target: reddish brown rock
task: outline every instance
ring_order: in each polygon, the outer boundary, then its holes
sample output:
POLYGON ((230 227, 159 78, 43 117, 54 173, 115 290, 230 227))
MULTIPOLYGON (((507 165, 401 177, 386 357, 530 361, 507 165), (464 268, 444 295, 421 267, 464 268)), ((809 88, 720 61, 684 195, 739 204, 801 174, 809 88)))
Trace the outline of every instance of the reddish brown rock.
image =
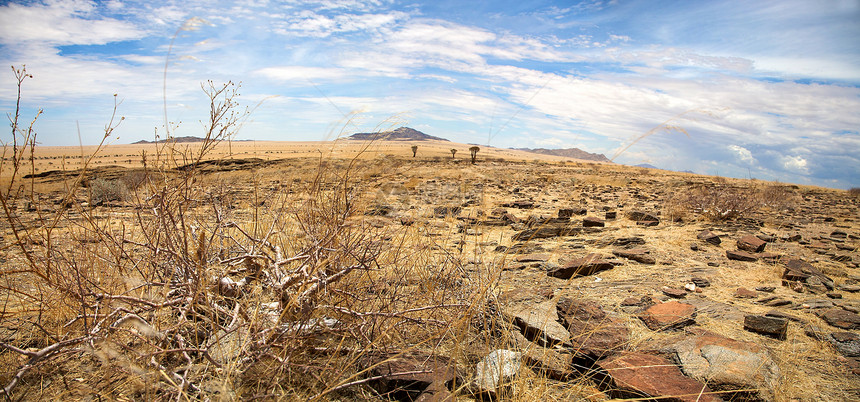
POLYGON ((746 315, 744 318, 744 329, 764 335, 777 339, 782 340, 786 339, 788 324, 788 320, 783 318, 755 315, 746 315))
POLYGON ((605 226, 605 222, 601 219, 596 217, 589 217, 591 216, 583 218, 583 223, 582 223, 584 227, 603 227, 605 226))
POLYGON ((697 235, 698 239, 709 243, 714 245, 718 245, 722 242, 719 236, 708 230, 704 230, 697 235))
POLYGON ((758 296, 757 292, 741 287, 737 289, 736 290, 734 296, 734 297, 739 298, 754 298, 758 296))
POLYGON ((635 249, 618 249, 611 251, 614 255, 625 258, 645 264, 655 264, 656 262, 655 258, 650 255, 650 251, 642 248, 635 249))
MULTIPOLYGON (((435 394, 442 396, 447 389, 447 384, 453 381, 456 375, 455 362, 449 358, 417 351, 400 354, 396 353, 370 356, 365 363, 372 368, 370 372, 371 376, 379 378, 370 384, 379 392, 406 399, 414 400, 429 389, 429 394, 423 396, 427 398, 435 394)), ((428 400, 442 400, 440 399, 424 399, 428 400)))
POLYGON ((520 255, 515 258, 515 261, 520 262, 544 262, 549 260, 551 256, 549 253, 534 253, 532 254, 520 255))
POLYGON ((762 252, 766 246, 766 242, 755 236, 751 235, 748 235, 743 237, 737 241, 737 248, 740 250, 746 251, 754 253, 762 252))
POLYGON ((840 308, 834 308, 828 310, 821 314, 821 318, 823 319, 832 326, 844 329, 860 329, 860 315, 848 311, 840 308))
POLYGON ((686 296, 686 292, 684 289, 680 289, 667 287, 663 287, 661 290, 663 294, 670 297, 677 298, 685 298, 686 296))
POLYGON ((675 358, 680 364, 683 372, 697 380, 705 382, 715 390, 758 389, 761 399, 766 400, 774 399, 770 393, 779 377, 780 371, 772 359, 767 349, 755 343, 739 341, 708 332, 704 332, 694 337, 687 338, 675 344, 671 348, 675 353, 675 358))
POLYGON ((699 402, 720 400, 712 395, 709 387, 682 374, 678 367, 662 357, 634 352, 629 352, 599 363, 600 368, 608 374, 609 380, 610 396, 616 398, 642 397, 651 398, 658 398, 662 401, 699 401, 699 402))
POLYGON ((740 250, 727 250, 726 253, 727 258, 731 260, 744 261, 749 262, 753 262, 757 261, 757 257, 754 255, 744 251, 740 250))
POLYGON ((559 313, 564 323, 571 335, 571 343, 577 353, 587 356, 594 360, 608 356, 622 349, 629 340, 630 331, 624 323, 608 316, 596 302, 569 298, 562 298, 558 304, 559 313))
POLYGON ((639 318, 643 321, 648 328, 655 331, 659 330, 679 328, 695 323, 696 308, 689 304, 673 301, 654 305, 639 314, 639 318))
POLYGON ((585 276, 594 274, 594 273, 614 268, 615 263, 607 260, 598 254, 589 254, 583 257, 577 258, 556 269, 547 272, 547 275, 562 279, 568 279, 575 276, 585 276))

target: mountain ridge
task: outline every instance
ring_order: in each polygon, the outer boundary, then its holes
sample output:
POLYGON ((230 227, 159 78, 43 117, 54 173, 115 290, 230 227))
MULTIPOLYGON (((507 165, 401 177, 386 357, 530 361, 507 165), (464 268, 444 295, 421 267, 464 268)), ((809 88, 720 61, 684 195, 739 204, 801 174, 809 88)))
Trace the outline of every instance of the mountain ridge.
POLYGON ((601 162, 607 162, 611 163, 612 161, 602 154, 590 153, 577 148, 554 149, 538 148, 534 149, 528 148, 510 148, 516 150, 546 155, 557 156, 601 162))
POLYGON ((434 140, 450 142, 450 141, 444 138, 432 136, 408 127, 400 127, 391 131, 364 133, 355 133, 346 138, 353 140, 375 140, 416 141, 423 141, 434 140))

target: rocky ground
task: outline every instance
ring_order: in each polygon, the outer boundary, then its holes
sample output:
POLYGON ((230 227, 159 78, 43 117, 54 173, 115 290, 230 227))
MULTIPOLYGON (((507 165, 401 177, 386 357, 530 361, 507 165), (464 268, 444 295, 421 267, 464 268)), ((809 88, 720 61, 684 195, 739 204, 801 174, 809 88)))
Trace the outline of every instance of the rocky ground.
MULTIPOLYGON (((371 355, 356 363, 368 367, 368 384, 383 394, 402 388, 409 392, 388 394, 404 399, 435 400, 524 396, 540 383, 540 398, 590 399, 654 397, 669 400, 860 400, 860 199, 839 190, 712 177, 599 163, 484 159, 474 166, 463 160, 380 157, 363 159, 355 174, 361 175, 365 220, 380 229, 413 228, 441 254, 461 262, 463 274, 490 284, 484 320, 485 340, 468 344, 468 361, 417 350, 395 356, 371 355)), ((226 164, 207 173, 214 177, 254 173, 255 182, 235 180, 232 190, 237 200, 251 195, 254 186, 279 186, 279 172, 309 167, 309 161, 284 160, 226 164)))
MULTIPOLYGON (((672 397, 676 400, 846 400, 860 398, 860 328, 858 200, 841 191, 767 183, 759 183, 594 164, 491 164, 465 168, 456 178, 434 172, 432 165, 420 164, 402 176, 392 177, 395 190, 377 201, 394 221, 427 224, 427 234, 449 239, 443 246, 464 256, 475 275, 484 270, 500 273, 496 301, 500 315, 512 325, 507 352, 485 350, 489 362, 523 362, 554 380, 589 377, 596 389, 591 397, 672 397), (678 201, 677 194, 691 192, 698 186, 718 187, 753 204, 731 219, 703 219, 707 211, 682 210, 690 204, 678 201), (778 203, 761 194, 778 190, 778 203)), ((492 391, 501 379, 477 381, 485 391, 492 391)))

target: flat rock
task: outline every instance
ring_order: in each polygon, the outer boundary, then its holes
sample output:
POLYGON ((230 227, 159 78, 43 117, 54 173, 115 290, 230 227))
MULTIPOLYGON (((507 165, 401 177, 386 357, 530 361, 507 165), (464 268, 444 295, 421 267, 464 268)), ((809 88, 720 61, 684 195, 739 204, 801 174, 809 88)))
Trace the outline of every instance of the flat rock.
POLYGON ((793 281, 807 283, 810 278, 815 278, 819 284, 820 283, 828 289, 832 290, 835 286, 833 280, 809 263, 798 259, 791 259, 786 262, 786 268, 782 277, 784 281, 795 282, 793 281))
POLYGON ((740 250, 726 250, 726 257, 731 260, 743 261, 750 262, 755 262, 758 258, 754 255, 748 252, 740 250))
POLYGON ((695 323, 696 308, 689 304, 672 301, 654 305, 643 311, 638 316, 645 324, 649 329, 657 331, 662 330, 680 328, 695 323))
POLYGON ((645 264, 655 264, 656 262, 655 258, 651 254, 650 256, 650 251, 642 248, 638 248, 634 249, 616 249, 612 251, 613 254, 620 257, 625 258, 645 264))
POLYGON ((765 245, 766 247, 766 242, 759 238, 755 236, 751 235, 747 235, 737 240, 736 244, 738 249, 741 250, 753 253, 758 253, 764 251, 765 245))
POLYGON ((661 288, 662 293, 667 296, 674 298, 685 298, 687 293, 684 289, 673 288, 665 286, 661 288))
POLYGON ((641 211, 634 211, 636 210, 627 212, 626 216, 629 220, 639 222, 658 222, 659 224, 659 219, 655 215, 641 211))
POLYGON ((591 275, 598 272, 614 268, 616 262, 610 261, 598 254, 589 254, 585 256, 573 259, 562 266, 554 270, 548 271, 546 275, 562 279, 568 279, 572 277, 591 275))
POLYGON ((822 313, 820 317, 832 326, 844 329, 860 329, 860 315, 848 311, 841 308, 833 308, 822 313))
POLYGON ((519 371, 522 359, 522 353, 514 351, 501 349, 492 352, 478 363, 476 367, 476 374, 475 383, 480 391, 485 393, 494 394, 502 387, 510 383, 517 375, 519 371))
POLYGON ((582 223, 583 227, 603 227, 605 226, 605 222, 601 219, 596 217, 590 217, 590 216, 584 218, 582 223))
POLYGON ((757 292, 755 291, 741 287, 736 289, 734 293, 734 297, 739 298, 754 298, 758 296, 757 292))
POLYGON ((450 358, 418 351, 410 351, 401 353, 396 352, 372 355, 364 361, 368 367, 372 367, 368 373, 373 377, 379 377, 369 384, 379 392, 403 399, 414 400, 422 396, 424 401, 431 401, 430 395, 437 397, 444 395, 448 388, 448 384, 454 381, 456 374, 455 362, 450 358))
POLYGON ((860 335, 850 332, 837 332, 830 335, 829 340, 840 354, 847 357, 860 357, 860 335))
POLYGON ((532 341, 545 346, 551 346, 568 343, 570 338, 570 334, 565 327, 558 322, 558 313, 554 302, 549 300, 537 303, 534 303, 526 301, 502 306, 502 314, 510 321, 519 327, 525 337, 532 341))
POLYGON ((519 331, 514 331, 511 335, 514 349, 522 354, 523 361, 532 369, 549 377, 558 380, 565 380, 572 372, 573 355, 569 353, 563 353, 556 349, 542 347, 528 340, 519 331))
POLYGON ((520 255, 515 258, 515 261, 520 262, 544 262, 548 261, 552 256, 548 253, 532 253, 530 254, 520 255))
POLYGON ((597 303, 592 301, 568 298, 561 298, 558 304, 558 309, 564 323, 571 335, 571 343, 576 352, 594 360, 608 356, 620 350, 629 342, 630 330, 623 322, 607 315, 597 303))
POLYGON ((783 318, 755 315, 746 315, 744 318, 744 329, 764 335, 777 339, 782 340, 786 339, 788 324, 788 320, 783 318))
POLYGON ((714 233, 709 230, 704 230, 696 235, 698 239, 709 243, 715 245, 719 245, 721 242, 720 236, 714 233))
POLYGON ((740 341, 704 331, 701 335, 685 339, 671 346, 683 372, 697 380, 704 382, 716 390, 758 389, 765 393, 761 398, 765 400, 771 399, 769 392, 774 386, 779 377, 780 371, 769 354, 768 350, 754 343, 740 341))
POLYGON ((664 358, 658 356, 632 352, 628 352, 598 363, 601 369, 608 373, 610 389, 609 393, 611 397, 618 398, 643 397, 648 398, 657 398, 664 401, 700 401, 719 401, 720 399, 712 395, 709 387, 691 378, 684 376, 679 368, 664 358))

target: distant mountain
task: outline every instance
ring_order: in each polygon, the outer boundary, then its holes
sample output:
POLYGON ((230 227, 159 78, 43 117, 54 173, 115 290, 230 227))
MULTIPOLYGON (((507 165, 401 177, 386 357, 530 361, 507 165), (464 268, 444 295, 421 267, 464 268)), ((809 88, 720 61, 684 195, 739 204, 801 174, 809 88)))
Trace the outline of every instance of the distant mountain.
POLYGON ((548 149, 540 148, 536 149, 522 148, 512 148, 512 149, 534 153, 548 155, 558 156, 578 159, 602 162, 612 162, 603 154, 590 153, 577 148, 559 149, 548 149))
POLYGON ((639 167, 651 169, 660 169, 657 167, 646 163, 642 163, 642 164, 633 165, 636 167, 639 167))
POLYGON ((405 127, 401 127, 391 131, 368 133, 357 133, 348 137, 348 139, 355 140, 386 140, 409 141, 424 141, 429 140, 450 141, 443 138, 432 136, 411 128, 405 127))
MULTIPOLYGON (((203 138, 192 136, 184 136, 182 137, 174 137, 170 139, 172 141, 176 143, 196 143, 203 142, 206 140, 203 138)), ((155 141, 141 140, 131 144, 146 144, 163 143, 168 141, 163 139, 155 141)), ((253 141, 251 140, 235 140, 234 138, 233 142, 238 142, 253 141)))

